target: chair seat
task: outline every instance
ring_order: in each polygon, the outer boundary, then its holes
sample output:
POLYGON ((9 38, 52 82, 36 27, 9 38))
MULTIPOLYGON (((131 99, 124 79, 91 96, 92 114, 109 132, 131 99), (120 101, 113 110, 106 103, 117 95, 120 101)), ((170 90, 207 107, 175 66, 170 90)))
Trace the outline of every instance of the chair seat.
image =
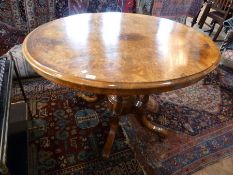
POLYGON ((221 24, 222 22, 223 24, 224 18, 224 14, 218 11, 213 11, 209 13, 208 16, 212 18, 213 20, 214 18, 214 21, 221 24))

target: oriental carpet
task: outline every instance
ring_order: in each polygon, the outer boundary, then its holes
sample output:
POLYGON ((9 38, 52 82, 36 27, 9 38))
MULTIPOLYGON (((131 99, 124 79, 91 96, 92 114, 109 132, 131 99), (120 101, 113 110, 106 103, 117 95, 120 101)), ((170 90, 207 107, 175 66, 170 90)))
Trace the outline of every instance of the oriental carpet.
MULTIPOLYGON (((151 120, 156 123, 172 130, 174 134, 165 139, 162 143, 158 141, 157 135, 142 127, 132 115, 122 116, 121 121, 122 129, 118 133, 115 141, 110 159, 106 161, 101 159, 101 154, 107 133, 109 128, 108 123, 111 114, 106 107, 107 103, 105 98, 99 100, 97 104, 88 103, 77 97, 76 93, 83 93, 55 85, 41 78, 26 80, 23 83, 28 96, 30 100, 30 107, 32 111, 32 116, 30 120, 31 125, 34 129, 30 131, 29 144, 29 174, 33 175, 48 174, 73 174, 82 175, 91 174, 134 175, 146 173, 151 174, 157 173, 162 175, 177 174, 190 174, 222 158, 233 155, 233 72, 226 68, 218 68, 207 76, 201 81, 189 87, 157 95, 150 95, 151 101, 156 100, 160 103, 160 109, 158 113, 148 112, 151 120)), ((14 85, 13 92, 14 101, 18 101, 22 98, 17 84, 14 85)))

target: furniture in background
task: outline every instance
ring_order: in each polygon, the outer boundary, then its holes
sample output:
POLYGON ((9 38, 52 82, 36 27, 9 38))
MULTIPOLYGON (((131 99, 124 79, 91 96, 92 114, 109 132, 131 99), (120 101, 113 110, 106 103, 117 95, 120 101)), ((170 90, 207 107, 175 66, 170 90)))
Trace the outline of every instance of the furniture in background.
POLYGON ((197 22, 198 17, 201 11, 201 9, 203 6, 205 2, 206 4, 207 0, 195 0, 197 1, 193 1, 193 3, 190 9, 189 16, 193 17, 192 24, 191 22, 191 27, 193 27, 197 22))
POLYGON ((222 55, 222 59, 221 64, 223 64, 223 65, 232 69, 233 69, 233 47, 232 42, 233 32, 232 30, 228 32, 228 36, 226 36, 231 38, 231 47, 227 48, 224 49, 222 55))
POLYGON ((154 92, 158 93, 178 89, 194 83, 216 68, 220 59, 220 53, 217 47, 208 37, 182 25, 166 19, 144 15, 121 13, 97 13, 93 14, 84 14, 76 15, 54 21, 39 27, 28 35, 24 41, 23 46, 23 54, 27 60, 40 75, 56 83, 76 89, 95 93, 104 94, 108 97, 110 109, 113 111, 113 117, 110 122, 110 131, 103 152, 103 157, 108 159, 118 126, 119 116, 131 112, 136 113, 139 117, 145 126, 157 132, 159 136, 166 137, 170 132, 163 128, 153 125, 143 113, 149 99, 149 94, 154 92), (82 25, 83 29, 74 28, 78 25, 82 25), (47 35, 49 30, 52 35, 47 35))
MULTIPOLYGON (((5 57, 1 57, 0 60, 0 174, 9 174, 8 169, 6 165, 8 162, 7 158, 8 136, 9 126, 8 128, 9 122, 13 119, 9 117, 11 102, 11 88, 13 77, 13 69, 14 71, 17 79, 19 83, 22 94, 25 102, 27 102, 26 96, 21 82, 20 79, 18 71, 14 63, 14 59, 10 56, 10 58, 5 57)), ((15 129, 14 127, 13 130, 15 129)))
POLYGON ((231 18, 223 22, 224 26, 224 27, 228 28, 228 32, 225 38, 221 47, 222 54, 222 58, 221 63, 225 66, 230 68, 233 69, 233 18, 231 18))
POLYGON ((208 17, 212 18, 211 27, 209 31, 209 35, 211 35, 214 29, 216 24, 220 25, 219 26, 219 27, 213 38, 213 41, 216 41, 223 27, 223 23, 226 19, 230 17, 231 12, 233 5, 233 1, 231 0, 210 0, 212 1, 208 1, 201 18, 198 24, 199 24, 199 28, 202 28, 207 18, 208 17))
POLYGON ((4 58, 0 58, 0 174, 6 174, 8 173, 8 169, 6 165, 7 153, 7 142, 8 128, 8 124, 10 105, 11 90, 12 80, 12 72, 13 64, 11 60, 7 60, 4 58))
POLYGON ((153 6, 152 9, 152 15, 170 19, 175 21, 178 22, 185 24, 187 16, 194 18, 195 21, 195 18, 198 14, 201 8, 203 1, 201 0, 194 0, 178 1, 168 0, 164 1, 158 0, 154 0, 153 6))
POLYGON ((7 166, 9 170, 11 175, 27 175, 28 173, 28 165, 30 165, 30 162, 28 162, 28 132, 28 109, 27 105, 28 104, 23 101, 21 101, 16 103, 12 103, 11 106, 9 118, 9 128, 8 137, 7 162, 7 166))
POLYGON ((152 14, 153 3, 154 5, 155 0, 136 0, 136 13, 150 15, 152 14))
POLYGON ((220 49, 222 52, 228 50, 233 50, 233 30, 231 29, 230 29, 227 34, 226 37, 225 37, 220 49))

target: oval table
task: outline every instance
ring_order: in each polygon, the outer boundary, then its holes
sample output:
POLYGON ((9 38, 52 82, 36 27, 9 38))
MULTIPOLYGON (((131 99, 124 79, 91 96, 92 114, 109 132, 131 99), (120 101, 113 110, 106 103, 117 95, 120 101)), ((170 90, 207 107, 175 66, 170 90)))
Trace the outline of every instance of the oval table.
POLYGON ((59 84, 76 89, 107 95, 110 107, 114 114, 110 122, 110 131, 103 152, 103 157, 108 159, 118 126, 118 116, 126 113, 135 112, 139 115, 141 115, 142 123, 149 128, 155 130, 160 136, 166 136, 167 130, 152 124, 143 113, 143 111, 151 93, 158 93, 178 89, 192 84, 203 78, 207 74, 216 68, 220 60, 220 54, 219 50, 209 37, 202 34, 189 27, 166 19, 143 15, 135 14, 128 14, 113 12, 115 13, 81 14, 67 17, 52 21, 39 27, 30 33, 23 42, 23 54, 27 60, 38 73, 47 79, 59 84))

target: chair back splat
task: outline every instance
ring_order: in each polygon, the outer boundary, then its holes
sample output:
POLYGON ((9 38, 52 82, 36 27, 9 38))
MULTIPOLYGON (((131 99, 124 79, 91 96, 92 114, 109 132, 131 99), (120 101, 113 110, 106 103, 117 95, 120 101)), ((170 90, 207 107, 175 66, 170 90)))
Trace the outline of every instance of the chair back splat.
POLYGON ((210 30, 208 30, 210 36, 214 30, 215 24, 219 24, 219 27, 214 37, 213 38, 214 41, 216 41, 218 36, 221 31, 223 27, 223 22, 230 17, 231 17, 233 9, 233 0, 209 0, 207 3, 206 7, 200 20, 198 24, 199 24, 199 28, 202 28, 207 18, 208 17, 212 18, 212 21, 210 27, 211 27, 210 30))

